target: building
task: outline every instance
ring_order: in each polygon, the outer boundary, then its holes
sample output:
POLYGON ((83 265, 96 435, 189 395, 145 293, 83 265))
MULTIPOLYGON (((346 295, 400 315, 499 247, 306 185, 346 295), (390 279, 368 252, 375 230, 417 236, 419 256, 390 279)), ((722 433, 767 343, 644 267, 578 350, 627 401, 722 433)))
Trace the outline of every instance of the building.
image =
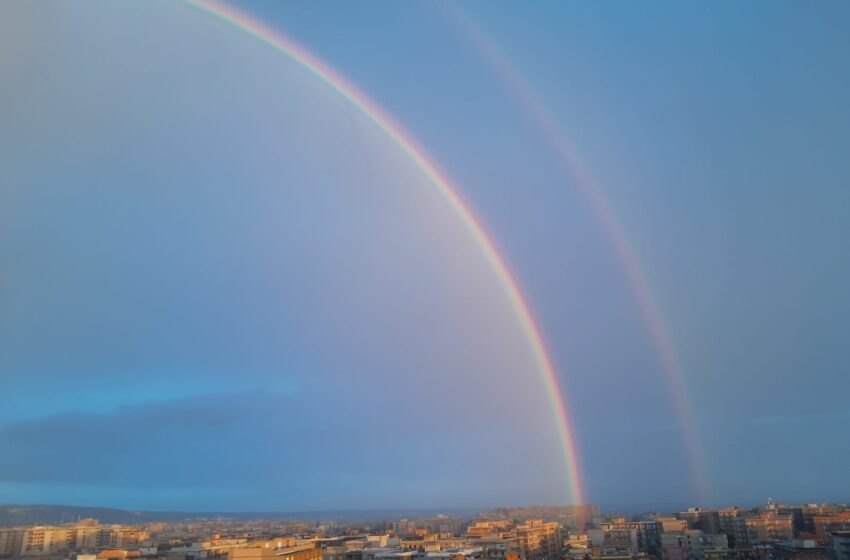
POLYGON ((706 534, 699 530, 688 529, 684 531, 673 533, 661 533, 661 557, 665 560, 722 560, 729 557, 729 548, 726 534, 706 534))
POLYGON ((457 547, 455 548, 447 548, 440 551, 429 552, 425 554, 425 559, 430 560, 483 560, 484 555, 484 551, 482 547, 473 547, 463 548, 457 547))
POLYGON ((656 522, 661 524, 662 533, 680 533, 689 529, 689 525, 687 521, 673 517, 657 517, 656 522))
POLYGON ((561 560, 563 555, 563 538, 560 525, 555 522, 545 522, 541 520, 531 520, 516 527, 516 533, 519 540, 521 560, 561 560))
POLYGON ((276 541, 264 541, 245 546, 234 547, 229 550, 227 560, 322 560, 322 548, 315 543, 304 544, 297 546, 276 546, 276 541))
POLYGON ((833 533, 843 531, 850 531, 850 512, 842 512, 831 515, 826 515, 814 516, 812 519, 816 540, 821 544, 828 546, 831 542, 833 533))
POLYGON ((71 552, 88 552, 111 548, 130 548, 140 546, 149 539, 149 533, 138 528, 119 525, 100 526, 95 520, 85 520, 73 525, 24 527, 0 529, 0 557, 64 556, 71 552))
POLYGON ((828 548, 820 546, 813 540, 796 540, 778 543, 761 544, 754 547, 755 557, 759 560, 832 560, 831 554, 828 548))
POLYGON ((773 511, 766 511, 755 517, 750 517, 745 519, 747 529, 748 539, 750 543, 765 543, 794 540, 795 535, 794 527, 795 521, 793 516, 789 514, 784 514, 773 511))
POLYGON ((719 512, 719 519, 721 532, 727 535, 730 548, 736 548, 740 549, 749 547, 750 543, 746 520, 741 511, 737 508, 727 508, 719 512))
POLYGON ((462 530, 465 522, 459 518, 453 518, 443 515, 439 515, 435 517, 412 519, 403 519, 398 521, 393 524, 393 532, 397 535, 406 536, 447 533, 453 535, 459 534, 462 530))
MULTIPOLYGON (((193 542, 189 544, 178 546, 174 546, 167 550, 163 551, 163 556, 168 560, 193 560, 226 559, 230 557, 233 550, 249 546, 248 538, 222 538, 217 536, 213 538, 205 541, 193 542)), ((264 543, 252 543, 252 546, 259 547, 265 544, 267 548, 274 548, 276 543, 272 542, 272 544, 264 543)))
POLYGON ((687 521, 690 529, 700 530, 705 534, 716 534, 721 533, 720 512, 713 510, 705 510, 701 508, 689 508, 688 510, 679 514, 680 519, 687 521))
POLYGON ((631 544, 634 552, 644 552, 650 555, 657 555, 660 551, 661 522, 653 521, 639 521, 635 522, 618 519, 611 522, 601 523, 600 528, 605 534, 605 545, 621 545, 631 544))
POLYGON ((0 557, 10 557, 19 555, 22 545, 26 529, 22 528, 6 528, 4 529, 0 529, 0 557))
POLYGON ((556 522, 548 522, 533 518, 517 525, 513 520, 499 520, 476 521, 467 528, 465 547, 471 548, 483 548, 482 555, 484 560, 561 560, 564 552, 563 536, 560 524, 556 522))
POLYGON ((835 531, 830 535, 831 539, 831 550, 836 560, 850 560, 850 531, 835 531))
POLYGON ((497 520, 477 521, 469 525, 466 531, 467 535, 475 537, 498 535, 506 534, 511 532, 514 526, 514 522, 511 520, 504 519, 502 520, 497 520))

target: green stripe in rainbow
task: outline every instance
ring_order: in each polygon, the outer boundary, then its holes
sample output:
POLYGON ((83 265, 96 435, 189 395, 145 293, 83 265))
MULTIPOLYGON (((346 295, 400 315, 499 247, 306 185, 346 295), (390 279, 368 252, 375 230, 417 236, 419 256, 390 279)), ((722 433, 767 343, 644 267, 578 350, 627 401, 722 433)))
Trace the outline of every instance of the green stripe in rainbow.
POLYGON ((386 135, 423 174, 460 219, 481 251, 505 292, 520 324, 532 352, 537 368, 543 379, 549 404, 556 421, 558 434, 563 450, 568 486, 573 503, 580 504, 584 502, 575 436, 553 361, 547 350, 541 331, 515 278, 492 238, 453 184, 408 133, 364 94, 316 57, 277 31, 237 9, 213 0, 184 0, 185 3, 238 29, 289 58, 348 101, 386 135))

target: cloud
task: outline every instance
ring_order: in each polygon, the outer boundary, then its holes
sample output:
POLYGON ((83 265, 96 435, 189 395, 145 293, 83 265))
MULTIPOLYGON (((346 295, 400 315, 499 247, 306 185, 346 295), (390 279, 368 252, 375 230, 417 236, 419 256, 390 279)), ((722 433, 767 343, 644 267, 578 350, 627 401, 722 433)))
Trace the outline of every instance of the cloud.
MULTIPOLYGON (((0 446, 15 452, 0 455, 0 479, 5 481, 89 483, 131 485, 152 483, 163 484, 207 484, 240 464, 221 451, 233 446, 234 438, 250 438, 252 430, 247 429, 252 423, 267 427, 269 419, 261 417, 263 411, 276 406, 284 397, 279 394, 247 394, 209 395, 150 402, 97 412, 66 412, 8 424, 0 428, 0 446)), ((245 449, 250 452, 251 445, 243 445, 245 449)))
POLYGON ((171 489, 175 495, 193 488, 199 495, 228 493, 236 495, 257 494, 264 488, 272 495, 290 499, 300 496, 306 506, 311 499, 345 495, 344 502, 355 496, 366 505, 378 494, 384 502, 405 496, 418 503, 430 498, 424 489, 452 488, 467 481, 457 494, 464 504, 490 494, 513 475, 518 493, 534 489, 544 495, 540 482, 559 477, 556 458, 541 463, 555 468, 551 473, 522 459, 546 448, 546 433, 524 433, 519 425, 514 432, 501 426, 471 432, 452 411, 433 408, 433 416, 412 414, 411 404, 357 393, 343 396, 253 391, 240 393, 202 395, 123 406, 101 412, 66 412, 0 426, 0 448, 15 450, 0 456, 0 483, 59 485, 67 487, 113 487, 130 496, 134 488, 171 489), (402 494, 386 497, 387 485, 406 489, 402 494))

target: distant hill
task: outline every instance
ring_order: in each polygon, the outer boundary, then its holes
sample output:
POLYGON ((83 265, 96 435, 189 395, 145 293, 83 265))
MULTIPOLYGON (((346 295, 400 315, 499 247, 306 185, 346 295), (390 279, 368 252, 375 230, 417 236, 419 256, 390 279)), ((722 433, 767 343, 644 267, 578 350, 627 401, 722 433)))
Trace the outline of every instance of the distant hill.
POLYGON ((119 509, 99 507, 86 507, 55 505, 27 505, 12 504, 8 505, 0 505, 0 525, 9 526, 21 525, 66 523, 85 518, 93 518, 98 519, 103 523, 136 523, 144 521, 144 514, 137 512, 131 512, 119 509))
POLYGON ((333 521, 375 521, 432 516, 442 513, 450 516, 467 518, 475 515, 480 510, 468 508, 428 509, 341 510, 331 511, 296 512, 180 512, 130 511, 113 508, 58 505, 32 505, 10 504, 0 506, 0 526, 12 526, 67 523, 86 518, 98 519, 102 524, 134 524, 158 521, 174 522, 187 520, 216 519, 220 518, 245 520, 254 519, 272 520, 333 521))

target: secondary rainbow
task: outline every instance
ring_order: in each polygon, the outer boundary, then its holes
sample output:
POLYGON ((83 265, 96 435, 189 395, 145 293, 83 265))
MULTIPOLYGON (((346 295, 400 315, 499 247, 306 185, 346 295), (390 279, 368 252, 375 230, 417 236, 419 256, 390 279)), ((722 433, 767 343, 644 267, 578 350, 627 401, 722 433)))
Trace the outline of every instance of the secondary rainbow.
POLYGON ((687 396, 683 373, 668 331, 645 274, 616 214, 601 188, 596 183, 573 145, 559 127, 557 120, 521 73, 475 23, 471 21, 456 2, 441 4, 452 23, 490 65, 506 85, 555 151, 565 172, 575 178, 575 182, 603 227, 613 246, 633 292, 643 319, 650 333, 657 356, 667 381, 680 422, 698 497, 704 501, 708 499, 708 488, 699 436, 687 396))
POLYGON ((233 7, 214 0, 181 0, 186 4, 236 28, 294 61, 310 74, 331 88, 378 127, 425 176, 459 218, 481 251, 505 292, 521 326, 545 386, 548 401, 557 425, 557 429, 563 452, 569 490, 573 503, 582 504, 584 499, 576 442, 570 417, 554 365, 539 327, 535 320, 530 307, 506 261, 499 251, 495 242, 460 193, 458 189, 439 168, 413 137, 362 92, 315 56, 279 32, 251 16, 233 7))

